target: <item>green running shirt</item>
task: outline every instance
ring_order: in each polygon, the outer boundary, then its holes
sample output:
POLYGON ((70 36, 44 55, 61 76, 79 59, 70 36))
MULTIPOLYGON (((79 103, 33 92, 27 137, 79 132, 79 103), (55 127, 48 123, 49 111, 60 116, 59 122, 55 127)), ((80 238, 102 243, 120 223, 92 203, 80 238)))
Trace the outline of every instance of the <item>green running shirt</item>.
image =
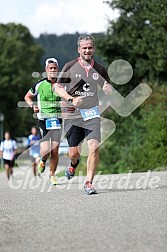
POLYGON ((52 118, 57 117, 61 117, 61 99, 52 89, 52 85, 50 81, 46 78, 39 81, 32 86, 30 90, 29 90, 32 95, 37 97, 37 104, 39 109, 39 113, 37 113, 37 118, 39 119, 52 118))

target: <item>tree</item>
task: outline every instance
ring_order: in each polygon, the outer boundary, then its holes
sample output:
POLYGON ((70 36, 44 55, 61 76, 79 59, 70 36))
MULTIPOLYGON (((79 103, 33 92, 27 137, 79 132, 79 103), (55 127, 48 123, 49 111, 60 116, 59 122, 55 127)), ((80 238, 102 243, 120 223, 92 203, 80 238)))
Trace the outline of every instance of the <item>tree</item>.
POLYGON ((25 94, 32 83, 33 79, 32 76, 32 72, 41 70, 40 62, 40 58, 43 51, 42 47, 35 43, 34 40, 29 31, 26 27, 20 24, 9 23, 5 25, 0 23, 0 83, 0 105, 1 111, 4 115, 5 119, 4 124, 4 128, 11 131, 14 136, 19 136, 24 135, 24 131, 34 122, 32 117, 32 113, 25 109, 17 107, 17 103, 23 100, 25 94))
POLYGON ((113 9, 118 9, 120 13, 119 19, 109 22, 107 33, 105 39, 97 44, 98 51, 109 64, 113 61, 119 58, 127 60, 132 65, 134 72, 134 76, 131 82, 133 86, 144 80, 152 82, 161 83, 166 82, 167 74, 166 66, 167 52, 166 48, 167 40, 167 0, 152 0, 148 1, 142 0, 114 0, 105 2, 113 9))
POLYGON ((116 87, 123 95, 129 93, 135 86, 144 81, 152 87, 153 93, 147 101, 127 118, 121 118, 112 111, 107 116, 113 120, 117 126, 116 132, 106 142, 101 149, 101 163, 98 168, 107 172, 115 172, 113 173, 126 172, 129 170, 138 171, 145 171, 149 169, 153 169, 163 167, 167 165, 167 132, 166 128, 167 120, 166 106, 167 102, 167 93, 166 84, 167 75, 166 64, 167 52, 166 48, 167 40, 167 0, 152 0, 148 1, 142 0, 113 0, 107 2, 111 8, 120 10, 120 16, 117 20, 109 22, 108 29, 104 40, 97 43, 97 47, 98 51, 101 55, 109 64, 116 59, 122 59, 126 60, 132 65, 134 73, 132 80, 126 85, 116 87))
POLYGON ((128 172, 130 169, 136 172, 141 171, 151 170, 163 168, 167 166, 167 112, 166 108, 167 104, 167 88, 165 85, 161 85, 157 88, 155 84, 151 86, 153 92, 149 99, 144 102, 141 107, 129 116, 125 118, 121 117, 112 110, 104 112, 104 117, 111 119, 116 123, 116 130, 112 136, 108 139, 103 144, 100 148, 100 153, 101 157, 99 166, 99 170, 101 170, 105 173, 115 173, 128 172))

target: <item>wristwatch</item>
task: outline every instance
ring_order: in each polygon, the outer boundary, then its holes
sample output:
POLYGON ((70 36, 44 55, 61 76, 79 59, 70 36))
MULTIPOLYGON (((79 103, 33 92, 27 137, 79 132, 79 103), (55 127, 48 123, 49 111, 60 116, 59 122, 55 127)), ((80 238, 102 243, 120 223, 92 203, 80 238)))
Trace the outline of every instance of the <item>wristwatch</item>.
POLYGON ((71 105, 73 102, 73 98, 70 98, 66 101, 69 102, 71 105))

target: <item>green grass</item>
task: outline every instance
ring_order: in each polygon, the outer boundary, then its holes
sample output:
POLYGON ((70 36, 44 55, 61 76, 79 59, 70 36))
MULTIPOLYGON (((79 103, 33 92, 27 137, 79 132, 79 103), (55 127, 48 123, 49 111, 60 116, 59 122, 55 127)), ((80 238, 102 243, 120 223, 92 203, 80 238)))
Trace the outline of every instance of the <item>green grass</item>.
POLYGON ((56 176, 61 177, 65 176, 64 175, 64 171, 62 171, 58 173, 57 172, 56 176))

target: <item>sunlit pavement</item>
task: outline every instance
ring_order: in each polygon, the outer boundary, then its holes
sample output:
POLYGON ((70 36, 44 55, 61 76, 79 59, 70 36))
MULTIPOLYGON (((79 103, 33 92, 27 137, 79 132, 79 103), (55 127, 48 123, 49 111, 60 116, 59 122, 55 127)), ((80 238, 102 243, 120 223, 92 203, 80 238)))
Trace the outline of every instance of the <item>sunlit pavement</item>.
POLYGON ((64 177, 59 178, 59 185, 52 187, 48 181, 48 170, 39 178, 34 179, 31 169, 24 167, 15 169, 14 178, 8 182, 4 172, 0 174, 0 196, 1 200, 0 207, 0 252, 45 251, 52 251, 85 252, 86 250, 99 252, 103 251, 108 252, 148 252, 167 251, 167 239, 166 234, 167 220, 166 216, 167 202, 166 198, 167 192, 167 172, 149 172, 144 173, 126 174, 100 175, 100 173, 95 176, 95 187, 98 193, 96 195, 88 196, 83 193, 83 185, 85 177, 81 176, 75 177, 69 181, 64 177))

